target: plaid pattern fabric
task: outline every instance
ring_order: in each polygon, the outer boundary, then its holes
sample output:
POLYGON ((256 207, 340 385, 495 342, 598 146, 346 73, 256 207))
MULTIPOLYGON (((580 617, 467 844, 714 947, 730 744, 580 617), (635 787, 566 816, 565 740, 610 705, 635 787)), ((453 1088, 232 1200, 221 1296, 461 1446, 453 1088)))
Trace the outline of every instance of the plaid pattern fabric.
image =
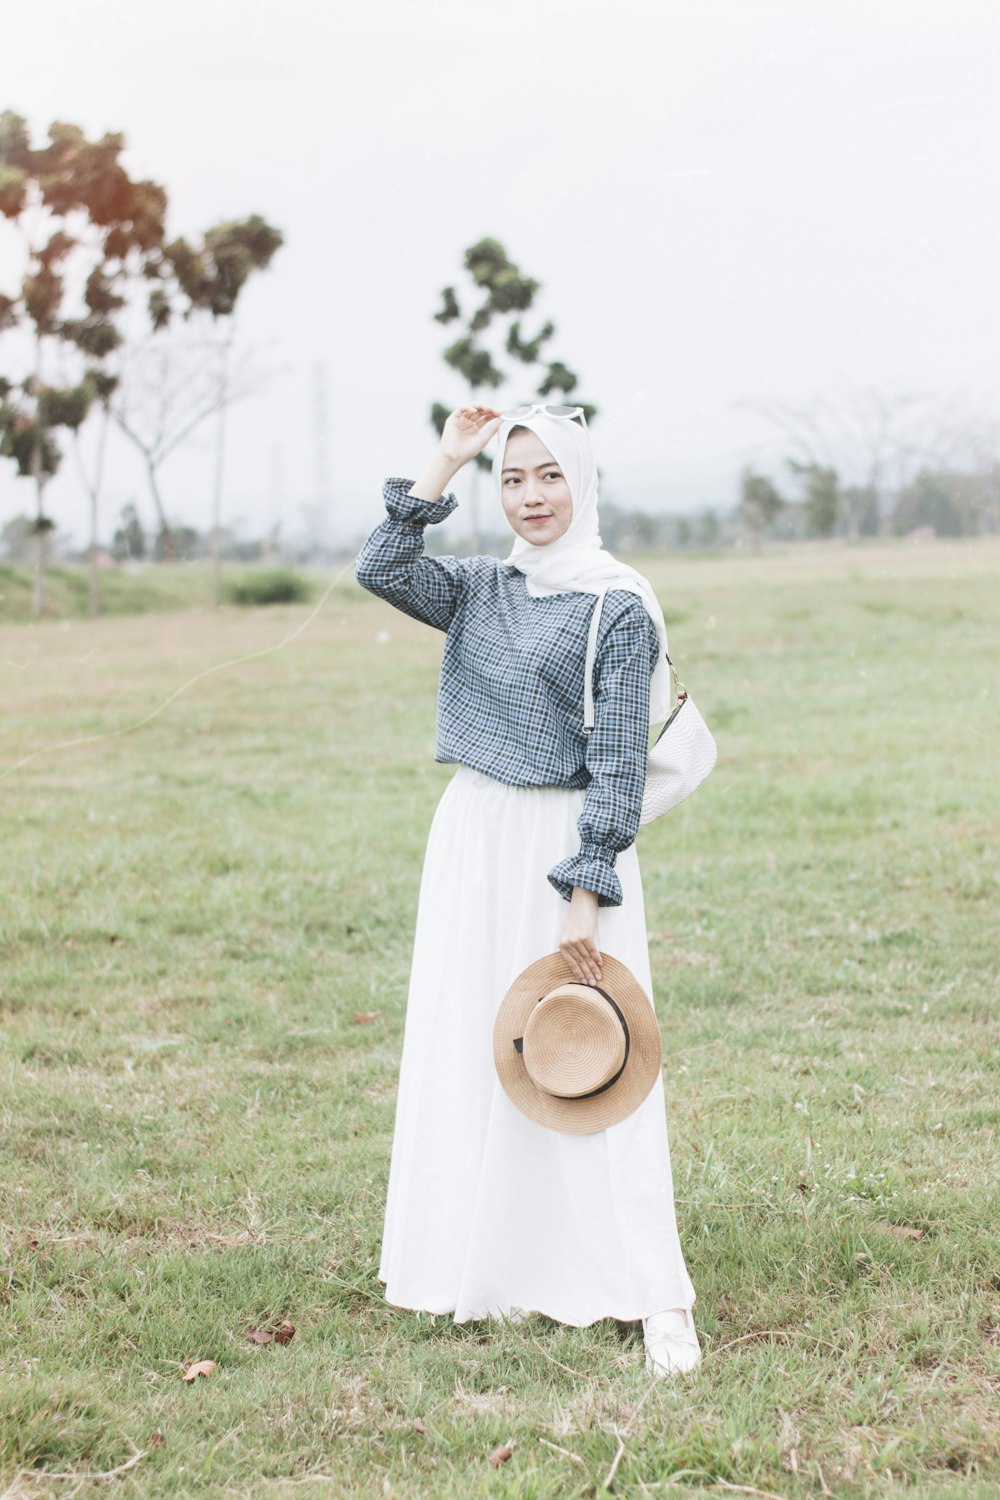
POLYGON ((450 516, 459 502, 452 492, 433 502, 409 496, 412 479, 387 478, 382 492, 388 516, 370 533, 354 564, 358 584, 410 616, 446 633, 439 687, 435 761, 465 764, 502 782, 518 786, 550 785, 587 788, 578 826, 581 847, 549 870, 547 879, 568 902, 576 885, 597 893, 600 906, 620 906, 624 894, 614 867, 617 854, 632 843, 638 830, 646 774, 650 680, 659 655, 658 633, 640 598, 626 589, 607 592, 598 633, 593 682, 595 721, 590 737, 582 732, 586 642, 595 601, 593 592, 569 592, 535 598, 528 593, 524 574, 487 554, 465 559, 424 553, 424 526, 450 516))

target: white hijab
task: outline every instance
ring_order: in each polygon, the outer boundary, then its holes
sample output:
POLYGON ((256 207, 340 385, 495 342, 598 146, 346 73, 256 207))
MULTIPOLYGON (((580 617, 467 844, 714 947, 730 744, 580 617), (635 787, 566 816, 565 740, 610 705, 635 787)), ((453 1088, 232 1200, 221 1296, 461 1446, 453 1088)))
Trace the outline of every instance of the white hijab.
MULTIPOLYGON (((598 516, 598 477, 589 435, 577 419, 560 419, 537 413, 526 419, 505 419, 497 430, 493 472, 498 495, 502 496, 502 470, 507 439, 513 427, 522 426, 534 431, 562 469, 573 501, 572 519, 566 531, 549 543, 535 544, 519 536, 505 562, 525 574, 528 593, 535 597, 562 592, 592 592, 598 596, 610 588, 626 588, 640 594, 659 636, 660 655, 650 682, 650 724, 657 724, 667 719, 673 706, 671 675, 667 655, 667 639, 663 613, 649 581, 635 569, 617 559, 601 545, 598 516)), ((592 646, 598 625, 596 608, 590 637, 592 646)))

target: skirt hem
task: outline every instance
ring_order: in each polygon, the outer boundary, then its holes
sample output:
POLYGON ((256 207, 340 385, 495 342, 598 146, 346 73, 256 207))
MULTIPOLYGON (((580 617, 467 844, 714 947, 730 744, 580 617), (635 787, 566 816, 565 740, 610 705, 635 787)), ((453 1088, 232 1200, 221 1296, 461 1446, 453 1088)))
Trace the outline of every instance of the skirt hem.
MULTIPOLYGON (((664 1310, 659 1308, 640 1312, 611 1310, 581 1319, 566 1316, 563 1312, 553 1311, 548 1307, 535 1307, 525 1310, 531 1314, 538 1314, 568 1327, 585 1328, 609 1319, 626 1323, 639 1323, 652 1312, 664 1310)), ((425 1313, 437 1317, 451 1317, 456 1310, 454 1306, 446 1308, 421 1306, 391 1299, 385 1294, 384 1299, 387 1306, 398 1310, 425 1313)), ((503 1322, 506 1315, 498 1313, 469 1313, 459 1319, 453 1318, 454 1325, 461 1326, 470 1322, 503 1322)), ((695 1303, 682 1301, 675 1304, 693 1314, 695 1303)))

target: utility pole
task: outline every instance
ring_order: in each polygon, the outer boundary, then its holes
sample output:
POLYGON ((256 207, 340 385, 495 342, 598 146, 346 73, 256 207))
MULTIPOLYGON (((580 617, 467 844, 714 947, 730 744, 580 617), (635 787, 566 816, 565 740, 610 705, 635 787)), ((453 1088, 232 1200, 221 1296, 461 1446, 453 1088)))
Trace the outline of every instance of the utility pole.
POLYGON ((279 538, 284 517, 283 449, 280 444, 274 443, 270 446, 269 455, 270 479, 269 486, 270 496, 271 524, 264 550, 265 554, 264 560, 270 563, 278 562, 280 555, 279 538))
POLYGON ((315 365, 313 398, 314 402, 315 482, 315 507, 318 520, 318 543, 325 550, 328 543, 330 515, 332 504, 329 453, 329 414, 326 364, 319 362, 315 365))

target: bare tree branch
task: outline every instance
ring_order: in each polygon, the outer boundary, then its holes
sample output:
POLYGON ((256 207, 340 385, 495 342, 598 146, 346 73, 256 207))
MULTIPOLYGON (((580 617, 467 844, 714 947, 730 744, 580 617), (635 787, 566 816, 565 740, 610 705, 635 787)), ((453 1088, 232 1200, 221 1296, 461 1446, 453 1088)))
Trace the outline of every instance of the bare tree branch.
POLYGON ((856 539, 867 506, 876 505, 881 532, 887 532, 895 499, 923 468, 954 468, 963 464, 983 470, 996 461, 1000 445, 1000 426, 994 418, 974 411, 971 398, 925 390, 912 390, 893 393, 843 382, 838 393, 795 403, 775 397, 741 398, 732 407, 760 416, 785 435, 790 460, 835 470, 839 481, 843 517, 849 536, 856 539))
POLYGON ((261 365, 257 351, 248 346, 226 369, 226 356, 231 347, 231 333, 213 337, 191 324, 180 324, 128 344, 120 362, 119 383, 111 406, 116 424, 143 456, 162 532, 170 536, 157 475, 167 458, 182 446, 206 420, 235 402, 260 392, 277 371, 261 365))

